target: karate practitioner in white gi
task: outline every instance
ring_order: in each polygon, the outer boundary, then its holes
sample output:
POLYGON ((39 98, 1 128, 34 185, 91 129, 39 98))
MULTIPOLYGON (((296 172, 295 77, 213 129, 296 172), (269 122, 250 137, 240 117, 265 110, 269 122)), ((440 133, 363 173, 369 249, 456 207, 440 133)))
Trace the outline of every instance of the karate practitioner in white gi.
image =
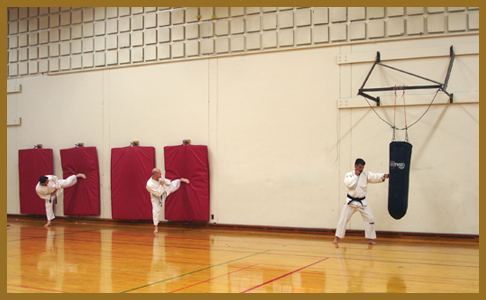
POLYGON ((54 202, 56 202, 59 195, 63 193, 63 189, 75 185, 77 182, 77 178, 81 178, 86 179, 85 175, 80 173, 80 174, 70 176, 66 179, 59 180, 55 175, 49 175, 41 176, 38 183, 36 187, 36 191, 40 198, 45 200, 46 212, 47 219, 48 221, 45 227, 49 227, 51 224, 51 220, 55 218, 53 208, 54 202))
POLYGON ((150 192, 153 211, 153 221, 155 228, 154 234, 158 232, 159 217, 160 211, 163 205, 164 205, 163 201, 168 197, 170 193, 174 192, 179 189, 181 181, 189 185, 190 181, 185 178, 181 178, 173 181, 163 178, 162 177, 161 169, 155 168, 152 171, 152 177, 148 180, 146 188, 150 192))
POLYGON ((344 238, 346 230, 346 226, 353 214, 357 211, 359 211, 365 224, 365 236, 371 245, 375 245, 376 233, 374 226, 375 222, 372 211, 365 199, 367 191, 367 187, 368 183, 377 183, 384 182, 389 176, 388 174, 367 172, 363 171, 366 162, 362 159, 358 158, 355 163, 355 170, 345 174, 344 182, 347 192, 347 198, 341 213, 339 221, 336 230, 334 244, 338 244, 338 239, 344 238))

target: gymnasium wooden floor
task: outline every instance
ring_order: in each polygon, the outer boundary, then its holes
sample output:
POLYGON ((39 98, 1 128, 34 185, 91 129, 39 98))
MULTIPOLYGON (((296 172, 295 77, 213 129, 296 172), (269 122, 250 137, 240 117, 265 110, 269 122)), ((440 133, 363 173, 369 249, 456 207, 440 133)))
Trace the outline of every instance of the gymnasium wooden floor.
POLYGON ((347 237, 336 248, 332 241, 333 237, 329 235, 304 233, 276 233, 261 231, 218 229, 210 228, 191 228, 180 226, 161 226, 159 234, 153 234, 153 226, 149 224, 63 220, 55 219, 49 229, 44 228, 45 219, 7 217, 7 240, 7 293, 362 293, 479 293, 479 242, 475 241, 378 238, 376 246, 368 246, 364 237, 347 237))

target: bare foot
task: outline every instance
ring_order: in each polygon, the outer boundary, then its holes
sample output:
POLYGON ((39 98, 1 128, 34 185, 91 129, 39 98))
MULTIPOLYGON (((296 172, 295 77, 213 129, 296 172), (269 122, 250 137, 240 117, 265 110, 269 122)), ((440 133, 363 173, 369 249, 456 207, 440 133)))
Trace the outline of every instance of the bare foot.
POLYGON ((372 245, 376 245, 378 244, 371 239, 370 238, 368 244, 372 245))
POLYGON ((48 222, 43 226, 46 227, 46 228, 50 226, 51 226, 51 222, 49 219, 48 222))
POLYGON ((158 226, 155 226, 155 228, 154 233, 158 233, 158 226))
POLYGON ((183 178, 179 179, 183 182, 186 182, 184 183, 188 184, 191 182, 189 180, 185 178, 183 178))
POLYGON ((333 239, 333 244, 338 244, 338 237, 335 237, 334 241, 333 239))
POLYGON ((86 175, 81 173, 79 174, 77 174, 76 177, 80 177, 81 178, 86 179, 86 175))

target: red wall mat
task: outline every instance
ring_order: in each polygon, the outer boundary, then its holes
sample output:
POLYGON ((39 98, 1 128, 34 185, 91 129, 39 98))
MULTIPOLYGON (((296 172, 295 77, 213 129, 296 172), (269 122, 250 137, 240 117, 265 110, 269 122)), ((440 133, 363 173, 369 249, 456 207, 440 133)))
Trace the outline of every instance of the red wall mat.
POLYGON ((200 221, 209 222, 210 206, 209 164, 208 157, 208 150, 207 146, 201 145, 182 145, 180 146, 170 146, 164 147, 165 171, 165 177, 171 180, 178 179, 182 177, 190 180, 190 184, 181 183, 181 186, 179 190, 169 195, 166 203, 165 212, 165 219, 176 221, 200 221))
POLYGON ((86 175, 86 179, 78 178, 78 182, 74 186, 64 189, 64 215, 100 215, 100 181, 98 156, 96 147, 79 147, 75 148, 60 150, 61 161, 64 179, 72 175, 82 173, 86 175))
POLYGON ((46 175, 53 175, 54 171, 53 162, 53 149, 26 149, 24 150, 19 150, 19 187, 20 209, 20 214, 27 214, 44 215, 46 214, 45 201, 38 196, 35 189, 40 177, 46 175))
POLYGON ((112 210, 112 218, 120 220, 147 220, 152 219, 152 208, 150 196, 146 189, 146 184, 151 175, 153 168, 155 168, 155 147, 146 147, 134 146, 136 147, 112 148, 111 165, 111 188, 112 210))

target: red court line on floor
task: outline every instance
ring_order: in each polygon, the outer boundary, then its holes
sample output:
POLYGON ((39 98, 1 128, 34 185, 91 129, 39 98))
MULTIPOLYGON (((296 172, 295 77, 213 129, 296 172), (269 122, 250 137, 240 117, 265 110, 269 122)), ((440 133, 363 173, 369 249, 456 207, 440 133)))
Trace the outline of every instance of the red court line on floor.
POLYGON ((54 293, 52 292, 61 293, 69 293, 69 292, 54 290, 39 288, 32 287, 28 286, 21 285, 7 284, 7 286, 19 287, 29 289, 44 291, 54 293))
POLYGON ((252 288, 246 290, 240 293, 246 293, 250 291, 255 289, 273 282, 278 280, 295 273, 310 267, 328 259, 329 258, 325 258, 306 266, 291 272, 278 277, 269 281, 263 283, 252 288))
POLYGON ((247 269, 251 268, 259 264, 256 264, 243 268, 230 272, 227 273, 220 276, 219 276, 202 281, 198 283, 187 286, 170 292, 168 293, 175 293, 175 292, 183 290, 200 284, 205 283, 218 278, 226 276, 230 274, 234 273, 247 269))

